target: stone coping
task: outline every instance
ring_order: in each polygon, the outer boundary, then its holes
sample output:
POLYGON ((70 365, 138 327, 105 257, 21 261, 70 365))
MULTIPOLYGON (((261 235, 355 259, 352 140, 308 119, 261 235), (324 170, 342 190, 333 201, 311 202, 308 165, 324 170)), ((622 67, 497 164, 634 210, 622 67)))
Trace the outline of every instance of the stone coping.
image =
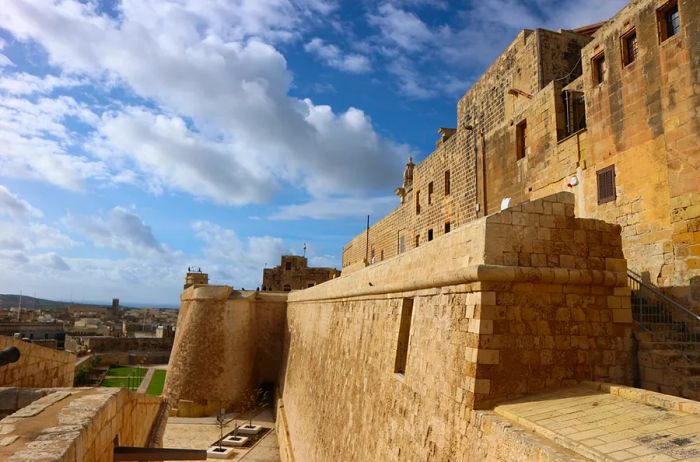
POLYGON ((272 301, 286 301, 289 292, 245 291, 236 290, 232 286, 224 285, 196 284, 184 290, 181 295, 181 301, 186 301, 210 299, 227 300, 226 299, 272 301))
POLYGON ((584 381, 581 385, 629 400, 656 407, 660 407, 669 411, 675 411, 700 416, 700 402, 688 399, 651 391, 622 385, 602 382, 584 381))
POLYGON ((404 292, 483 281, 508 283, 519 282, 576 285, 589 285, 619 287, 628 285, 626 272, 617 271, 585 270, 558 268, 508 266, 480 264, 429 274, 419 272, 411 273, 411 277, 393 280, 386 274, 372 267, 326 283, 321 287, 290 292, 288 302, 299 302, 349 298, 350 297, 404 292))

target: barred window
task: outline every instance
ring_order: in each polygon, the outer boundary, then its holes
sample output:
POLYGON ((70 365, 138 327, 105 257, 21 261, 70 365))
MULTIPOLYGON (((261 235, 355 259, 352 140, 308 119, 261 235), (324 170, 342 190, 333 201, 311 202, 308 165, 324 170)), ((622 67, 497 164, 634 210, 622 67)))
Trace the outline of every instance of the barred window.
POLYGON ((615 173, 614 164, 597 172, 598 204, 602 204, 616 200, 615 173))

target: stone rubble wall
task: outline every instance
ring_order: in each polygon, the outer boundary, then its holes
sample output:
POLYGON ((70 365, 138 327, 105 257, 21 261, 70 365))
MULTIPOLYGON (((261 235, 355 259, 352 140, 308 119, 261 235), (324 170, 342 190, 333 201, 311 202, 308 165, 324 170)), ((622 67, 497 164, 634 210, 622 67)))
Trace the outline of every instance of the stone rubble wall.
POLYGON ((15 363, 0 367, 0 387, 34 387, 38 388, 69 387, 73 385, 76 358, 74 354, 37 345, 19 340, 12 337, 0 336, 0 351, 12 346, 17 347, 20 351, 20 359, 15 363))
POLYGON ((618 226, 573 217, 573 195, 561 193, 472 222, 417 249, 314 288, 289 294, 287 317, 288 333, 285 342, 285 366, 280 377, 279 405, 283 406, 287 450, 297 460, 424 460, 448 461, 475 458, 474 435, 480 431, 471 427, 472 411, 489 409, 501 401, 586 380, 631 383, 631 312, 618 226), (414 302, 405 375, 394 373, 402 305, 410 297, 414 302))

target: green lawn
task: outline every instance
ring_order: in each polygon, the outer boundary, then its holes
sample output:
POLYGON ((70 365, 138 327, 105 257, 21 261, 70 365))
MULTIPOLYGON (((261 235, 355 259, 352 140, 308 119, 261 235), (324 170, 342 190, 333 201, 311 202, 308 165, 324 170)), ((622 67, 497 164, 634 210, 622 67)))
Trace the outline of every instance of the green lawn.
POLYGON ((156 369, 150 382, 146 392, 148 395, 158 396, 162 394, 166 372, 165 370, 156 369))
POLYGON ((129 367, 111 367, 107 373, 107 377, 102 381, 101 386, 108 387, 138 387, 141 381, 142 377, 145 373, 147 369, 141 368, 137 373, 137 368, 129 367), (139 378, 133 378, 129 382, 129 377, 135 377, 138 372, 139 378))
POLYGON ((116 377, 125 377, 132 376, 136 375, 136 368, 128 367, 122 367, 112 366, 108 371, 107 376, 116 377))

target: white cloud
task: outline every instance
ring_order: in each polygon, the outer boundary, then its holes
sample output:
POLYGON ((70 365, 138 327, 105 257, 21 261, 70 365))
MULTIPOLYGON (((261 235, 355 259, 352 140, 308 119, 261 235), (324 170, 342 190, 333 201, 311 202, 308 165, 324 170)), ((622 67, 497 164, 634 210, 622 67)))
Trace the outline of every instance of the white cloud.
POLYGON ((0 170, 3 176, 36 179, 42 180, 72 190, 81 190, 86 178, 105 178, 105 171, 103 163, 84 156, 69 153, 73 147, 73 136, 64 124, 66 118, 73 117, 87 124, 95 123, 98 117, 83 105, 78 103, 72 97, 62 96, 55 98, 40 97, 34 101, 0 94, 0 170))
MULTIPOLYGON (((367 114, 355 108, 338 113, 331 108, 289 96, 292 78, 283 56, 270 43, 292 39, 316 13, 330 13, 335 6, 331 2, 238 1, 238 9, 215 2, 185 1, 174 3, 126 0, 121 5, 119 20, 95 13, 95 4, 66 1, 42 9, 29 1, 9 0, 0 13, 0 23, 21 41, 36 41, 46 49, 50 62, 71 76, 126 85, 139 96, 155 103, 156 110, 119 109, 102 117, 97 138, 90 145, 90 153, 99 155, 101 160, 93 163, 79 158, 62 160, 83 163, 74 178, 50 178, 56 184, 75 188, 86 175, 102 179, 108 174, 114 182, 133 181, 157 192, 170 187, 226 204, 240 204, 265 200, 276 185, 286 182, 305 188, 313 197, 341 193, 360 194, 387 188, 386 174, 399 170, 407 149, 378 136, 367 114), (159 124, 144 129, 150 118, 159 124), (174 133, 177 139, 167 140, 166 133, 174 133), (134 140, 119 135, 136 133, 134 140), (188 161, 172 166, 187 156, 188 161)), ((34 165, 24 169, 12 164, 13 172, 48 178, 53 174, 34 165)), ((43 150, 61 155, 64 148, 43 137, 43 150)), ((340 60, 344 67, 359 71, 363 65, 362 59, 340 60)), ((9 162, 5 157, 0 153, 0 162, 9 162)), ((8 139, 15 146, 18 140, 8 139)))
MULTIPOLYGON (((26 95, 36 93, 44 94, 52 91, 57 88, 67 88, 86 83, 77 79, 61 76, 48 75, 41 77, 23 72, 6 75, 0 76, 0 90, 11 95, 26 95)), ((0 65, 2 65, 2 60, 0 57, 0 65)))
POLYGON ((304 45, 304 49, 309 53, 313 54, 322 60, 330 67, 343 71, 354 73, 365 73, 371 71, 371 65, 369 59, 365 56, 353 53, 343 55, 342 51, 335 45, 326 43, 320 38, 316 37, 304 45))
POLYGON ((26 201, 22 199, 17 195, 8 190, 5 186, 0 185, 0 213, 16 219, 25 219, 31 217, 39 217, 43 216, 42 212, 34 207, 26 201))
POLYGON ((397 206, 397 197, 379 197, 377 198, 326 198, 313 200, 303 204, 296 204, 279 207, 281 208, 268 217, 273 220, 298 220, 303 219, 332 220, 351 217, 360 218, 370 215, 375 217, 379 217, 384 215, 397 206))
POLYGON ((378 27, 385 40, 396 45, 400 48, 410 51, 416 51, 422 48, 433 40, 433 34, 424 22, 415 14, 411 12, 395 6, 389 3, 385 3, 380 6, 375 14, 370 14, 368 19, 370 24, 378 27))
POLYGON ((16 65, 5 55, 1 53, 0 54, 0 67, 12 67, 16 65))
POLYGON ((88 237, 95 246, 115 249, 125 251, 131 256, 149 258, 168 258, 170 252, 168 248, 159 242, 155 237, 150 226, 144 223, 141 217, 133 211, 121 206, 117 206, 105 213, 100 214, 100 216, 79 216, 69 215, 64 221, 67 227, 88 237))
POLYGON ((248 237, 245 241, 239 238, 235 231, 207 221, 199 221, 192 224, 195 234, 204 244, 201 268, 210 274, 210 278, 220 283, 235 284, 237 288, 253 289, 261 285, 262 277, 262 269, 266 266, 275 266, 282 255, 290 252, 281 239, 268 236, 256 236, 248 237))

